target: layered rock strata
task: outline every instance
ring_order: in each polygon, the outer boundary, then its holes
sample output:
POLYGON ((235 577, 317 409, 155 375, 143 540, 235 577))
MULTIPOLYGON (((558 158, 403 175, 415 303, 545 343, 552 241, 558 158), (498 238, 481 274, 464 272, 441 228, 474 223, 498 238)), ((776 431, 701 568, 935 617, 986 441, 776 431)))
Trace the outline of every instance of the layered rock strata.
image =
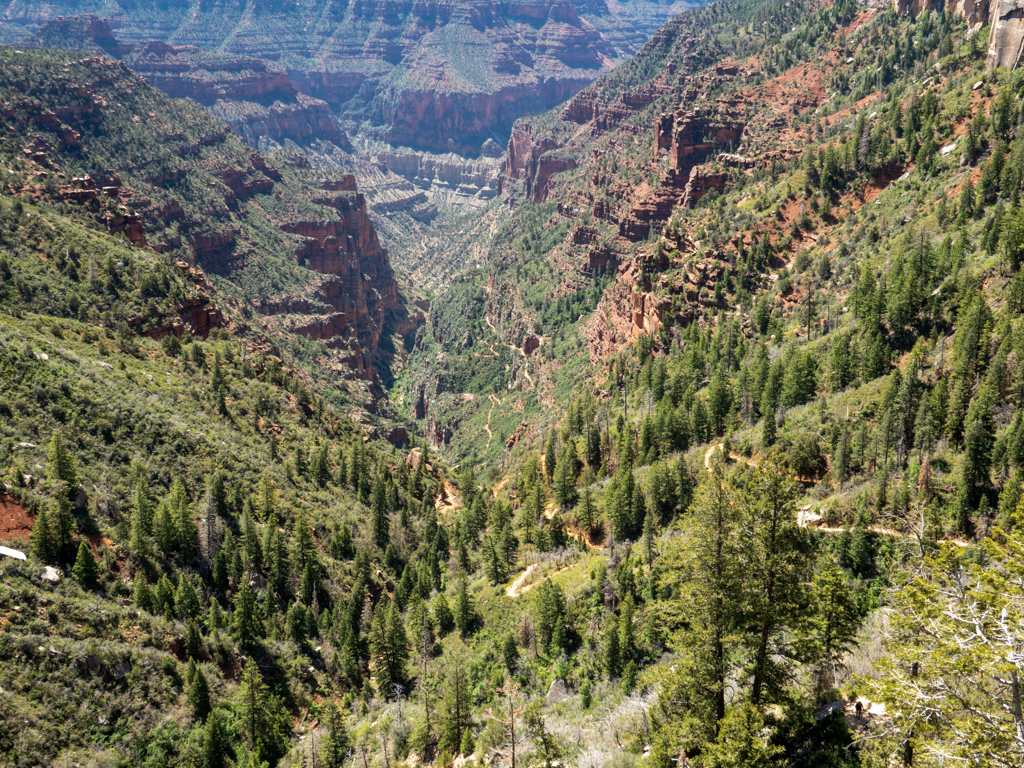
POLYGON ((292 321, 291 330, 312 339, 325 341, 331 348, 349 350, 348 361, 357 374, 372 381, 376 375, 374 364, 386 328, 403 336, 416 325, 400 307, 398 289, 387 252, 381 247, 362 194, 355 192, 355 179, 350 175, 327 185, 313 201, 331 209, 335 215, 330 220, 297 220, 278 223, 278 228, 296 238, 295 260, 323 276, 312 295, 264 300, 258 305, 262 313, 297 315, 292 321))
POLYGON ((64 46, 73 36, 114 56, 122 45, 148 44, 154 40, 234 57, 237 68, 229 61, 177 73, 160 61, 159 88, 194 88, 204 103, 224 90, 223 99, 261 102, 267 88, 282 89, 284 72, 291 87, 394 143, 440 152, 479 156, 490 139, 504 145, 516 118, 544 111, 569 98, 604 71, 632 54, 667 20, 689 6, 684 2, 665 3, 646 0, 629 4, 599 0, 516 0, 498 3, 493 0, 447 0, 440 2, 337 3, 332 0, 313 0, 301 4, 239 3, 228 0, 183 0, 155 5, 121 1, 101 5, 105 18, 74 22, 60 16, 79 10, 78 2, 30 0, 11 8, 0 21, 0 42, 19 42, 36 33, 38 39, 64 46), (270 64, 264 72, 248 58, 270 64))

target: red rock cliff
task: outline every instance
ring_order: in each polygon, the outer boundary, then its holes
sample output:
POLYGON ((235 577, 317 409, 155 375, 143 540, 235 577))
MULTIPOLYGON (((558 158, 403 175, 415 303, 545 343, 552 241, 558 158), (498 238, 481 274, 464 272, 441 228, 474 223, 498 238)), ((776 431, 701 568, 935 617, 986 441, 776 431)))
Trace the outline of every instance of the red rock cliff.
POLYGON ((364 196, 355 191, 355 181, 348 175, 339 181, 322 185, 327 188, 315 194, 314 202, 329 208, 333 216, 320 220, 295 220, 278 223, 280 230, 297 237, 295 256, 297 262, 324 276, 312 296, 264 300, 259 307, 264 313, 304 315, 305 319, 297 318, 292 330, 308 337, 326 341, 331 348, 350 350, 349 362, 358 373, 371 381, 375 376, 374 362, 377 358, 382 334, 390 332, 404 334, 416 326, 418 320, 409 317, 399 302, 398 286, 386 250, 382 248, 367 212, 364 196))

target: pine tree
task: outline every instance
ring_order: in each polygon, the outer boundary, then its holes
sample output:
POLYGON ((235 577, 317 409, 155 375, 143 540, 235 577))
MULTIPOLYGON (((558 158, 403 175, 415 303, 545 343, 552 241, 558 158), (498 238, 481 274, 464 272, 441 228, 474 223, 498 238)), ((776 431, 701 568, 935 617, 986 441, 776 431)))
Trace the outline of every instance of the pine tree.
POLYGON ((643 547, 645 558, 649 567, 653 567, 655 534, 654 527, 654 514, 652 510, 648 510, 644 518, 643 535, 643 547))
POLYGON ((224 768, 228 764, 226 743, 227 738, 220 714, 213 711, 208 717, 203 732, 201 763, 202 768, 224 768))
POLYGON ((164 502, 158 506, 154 521, 154 537, 160 553, 165 556, 171 555, 177 543, 177 529, 168 504, 164 502))
POLYGON ((190 661, 190 670, 195 669, 188 684, 188 692, 187 699, 193 713, 193 717, 200 722, 205 722, 211 713, 211 705, 209 685, 202 669, 195 665, 194 661, 190 661))
POLYGON ((175 610, 175 602, 174 587, 165 573, 157 583, 154 595, 154 612, 168 614, 173 618, 175 610))
POLYGON ((856 574, 863 577, 870 573, 873 563, 873 555, 871 537, 869 526, 870 518, 868 513, 864 511, 857 516, 850 541, 849 554, 850 569, 856 574))
POLYGON ((810 654, 817 662, 819 670, 817 688, 818 695, 822 695, 837 684, 836 671, 843 658, 853 645, 860 622, 859 612, 845 574, 834 561, 828 560, 815 572, 812 584, 812 611, 805 629, 810 646, 810 654))
POLYGON ((766 390, 761 402, 761 412, 763 417, 761 443, 763 447, 767 449, 774 445, 776 438, 776 422, 775 401, 766 390))
POLYGON ((302 577, 300 592, 302 603, 308 607, 312 607, 316 591, 316 576, 314 566, 312 561, 307 561, 302 577))
POLYGON ((608 511, 612 532, 616 540, 624 541, 634 538, 636 532, 635 523, 635 512, 633 504, 636 499, 636 486, 632 468, 627 465, 614 477, 613 484, 609 487, 610 505, 608 511))
POLYGON ((154 612, 154 597, 146 579, 141 571, 136 573, 132 600, 134 605, 139 609, 150 612, 154 612))
POLYGON ((275 527, 270 527, 266 545, 263 550, 267 561, 268 581, 268 586, 274 594, 280 595, 285 591, 289 569, 288 555, 283 535, 275 527))
POLYGON ((386 508, 386 491, 382 472, 375 480, 371 500, 371 530, 374 543, 384 552, 389 542, 389 527, 388 512, 386 508))
POLYGON ((342 768, 351 742, 341 714, 333 702, 328 702, 325 712, 324 725, 326 731, 321 742, 321 755, 325 768, 342 768))
POLYGON ((507 635, 502 647, 502 655, 505 668, 509 674, 515 674, 519 659, 519 655, 515 637, 511 633, 507 635))
POLYGON ((774 742, 775 729, 770 726, 758 708, 750 703, 739 703, 731 706, 721 722, 717 738, 706 746, 702 764, 719 768, 770 768, 779 765, 779 755, 785 749, 774 742))
POLYGON ((133 559, 136 563, 140 563, 149 558, 149 542, 143 511, 136 510, 132 515, 131 520, 129 546, 129 550, 133 559))
POLYGON ((275 759, 281 747, 285 728, 285 714, 279 699, 269 693, 267 686, 254 659, 250 657, 243 670, 237 694, 237 721, 240 734, 253 753, 260 759, 275 759))
POLYGON ((192 618, 186 621, 184 641, 186 654, 193 659, 199 657, 202 647, 202 637, 200 631, 198 619, 192 618))
POLYGON ((472 730, 468 727, 464 730, 459 752, 460 754, 467 757, 472 755, 475 750, 475 742, 472 735, 472 730))
POLYGON ((258 510, 261 518, 264 523, 270 523, 277 517, 277 504, 276 497, 277 493, 274 484, 268 474, 264 473, 261 477, 259 485, 258 496, 258 510))
POLYGON ((264 565, 264 555, 257 528, 247 504, 243 514, 241 524, 241 543, 244 554, 244 562, 247 569, 252 572, 262 572, 264 565))
MULTIPOLYGON (((738 528, 740 521, 737 501, 719 466, 712 464, 712 471, 704 475, 697 490, 687 523, 688 536, 671 542, 664 557, 666 573, 688 585, 677 606, 689 630, 673 635, 672 644, 687 653, 689 661, 679 666, 667 679, 662 701, 680 696, 691 703, 687 711, 677 715, 689 718, 695 729, 707 738, 713 738, 726 711, 726 691, 738 661, 736 651, 738 639, 736 628, 743 606, 743 558, 740 546, 738 528), (684 571, 689 578, 680 578, 684 571)), ((666 714, 670 717, 677 716, 673 705, 666 714)))
POLYGON ((264 629, 258 614, 255 597, 247 581, 243 580, 234 599, 234 609, 232 615, 232 633, 239 645, 246 648, 254 646, 264 635, 264 629))
POLYGON ((296 516, 292 534, 292 551, 291 562, 294 577, 300 579, 305 571, 307 564, 316 564, 316 549, 311 527, 305 511, 300 511, 296 516))
POLYGON ((225 627, 224 615, 219 603, 216 598, 210 599, 210 607, 208 619, 208 627, 211 632, 215 632, 225 627))
POLYGON ((466 635, 471 627, 474 619, 474 613, 468 590, 466 579, 463 577, 458 580, 456 600, 454 614, 454 622, 456 627, 462 635, 466 635))
POLYGON ((77 556, 72 572, 75 579, 85 588, 92 588, 96 583, 98 576, 98 569, 96 561, 90 548, 84 539, 80 543, 77 556))
POLYGON ((556 656, 565 649, 567 644, 566 631, 566 621, 567 607, 564 594, 560 587, 549 580, 545 580, 541 584, 537 594, 536 606, 537 614, 536 626, 539 638, 548 653, 556 656))
POLYGON ((401 686, 405 680, 405 667, 408 655, 408 643, 399 609, 393 601, 380 600, 375 611, 371 631, 371 654, 379 692, 384 698, 391 699, 396 686, 401 686))
POLYGON ((471 726, 471 687, 472 683, 467 666, 464 646, 456 645, 455 649, 447 656, 442 671, 442 698, 439 710, 439 732, 438 749, 454 753, 461 746, 464 732, 471 726))
POLYGON ((174 600, 175 608, 178 617, 184 620, 197 618, 200 614, 202 609, 198 596, 192 583, 185 577, 184 573, 179 573, 178 583, 175 592, 174 600))
POLYGON ((1024 764, 1024 739, 1020 727, 1020 661, 1017 654, 1023 640, 1024 564, 1019 556, 1024 545, 1019 526, 1011 532, 999 531, 986 541, 985 564, 978 563, 970 551, 947 543, 926 564, 922 576, 908 580, 892 597, 889 652, 876 667, 879 675, 867 681, 870 699, 884 703, 888 715, 902 734, 913 733, 902 756, 907 764, 917 755, 942 755, 947 764, 988 766, 1024 764))
POLYGON ((498 539, 496 547, 496 553, 499 559, 502 572, 504 579, 504 574, 516 568, 518 560, 519 541, 515 536, 512 530, 512 526, 506 521, 502 526, 498 533, 498 539))
POLYGON ((339 446, 337 456, 338 471, 337 480, 339 486, 344 487, 348 485, 349 479, 349 468, 344 449, 342 446, 339 446))
POLYGON ((33 554, 41 561, 45 563, 52 563, 57 562, 57 548, 53 526, 47 506, 42 506, 36 517, 31 532, 30 541, 33 554))
POLYGON ((593 534, 596 528, 596 514, 589 485, 584 487, 581 504, 579 508, 579 523, 585 532, 589 534, 593 534))
POLYGON ((848 479, 849 471, 849 434, 845 423, 841 429, 840 436, 836 444, 835 450, 833 454, 832 469, 833 480, 841 488, 843 483, 848 479))
POLYGON ((541 701, 533 701, 525 707, 523 718, 523 724, 527 733, 533 741, 541 764, 545 768, 551 768, 558 765, 563 753, 558 741, 552 733, 547 730, 543 714, 543 707, 541 701))
POLYGON ((776 454, 763 460, 740 504, 742 533, 740 546, 746 570, 746 583, 749 587, 746 609, 756 634, 752 639, 752 682, 751 702, 759 707, 766 694, 773 697, 782 695, 775 681, 785 678, 787 667, 794 662, 781 640, 798 624, 805 599, 803 584, 807 581, 803 565, 807 560, 804 540, 796 521, 797 487, 776 454))
MULTIPOLYGON (((995 397, 992 386, 987 381, 980 386, 971 404, 968 414, 964 442, 964 455, 958 499, 968 511, 976 509, 982 493, 990 485, 990 476, 991 458, 996 428, 993 416, 995 397)), ((961 526, 961 533, 970 533, 961 526)))
POLYGON ((149 486, 145 477, 145 469, 141 465, 133 464, 133 469, 135 473, 135 480, 132 493, 133 514, 138 517, 143 531, 147 537, 152 534, 153 526, 153 519, 156 506, 149 486))
POLYGON ((575 503, 577 496, 577 472, 575 446, 574 442, 570 441, 563 450, 562 457, 556 467, 553 485, 553 492, 555 503, 563 507, 569 507, 575 503))
POLYGON ((553 481, 555 475, 557 458, 556 460, 555 431, 552 429, 545 448, 545 457, 544 470, 549 482, 553 481))
POLYGON ((47 450, 48 466, 48 473, 51 481, 58 485, 63 484, 62 492, 70 501, 78 491, 78 475, 76 462, 68 447, 63 432, 58 430, 52 436, 47 450))
POLYGON ((444 593, 440 593, 435 600, 434 609, 434 617, 437 624, 438 628, 442 635, 447 634, 455 625, 454 617, 444 593))
POLYGON ((683 514, 689 509, 693 495, 693 482, 684 456, 681 455, 675 463, 675 489, 676 493, 675 506, 675 512, 678 514, 683 514))
POLYGON ((289 607, 285 621, 287 636, 297 645, 302 646, 306 643, 307 635, 306 608, 299 602, 295 602, 289 607))
POLYGON ((77 553, 77 549, 74 543, 74 534, 76 527, 67 493, 58 488, 51 517, 55 559, 62 564, 68 564, 72 563, 77 553))
POLYGON ((318 485, 322 487, 326 485, 330 478, 330 471, 328 453, 328 445, 323 443, 314 458, 311 470, 311 475, 314 482, 318 485))

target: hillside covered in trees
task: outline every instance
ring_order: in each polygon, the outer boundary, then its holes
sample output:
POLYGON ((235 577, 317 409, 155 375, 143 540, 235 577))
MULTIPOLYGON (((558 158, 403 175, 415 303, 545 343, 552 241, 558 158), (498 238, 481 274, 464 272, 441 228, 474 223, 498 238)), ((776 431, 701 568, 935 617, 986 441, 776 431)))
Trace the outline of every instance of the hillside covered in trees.
POLYGON ((863 8, 851 2, 718 1, 673 19, 638 54, 557 109, 516 123, 505 160, 503 214, 476 247, 488 257, 428 302, 392 275, 349 177, 316 172, 287 150, 261 157, 226 132, 195 105, 169 99, 109 61, 60 52, 0 50, 0 106, 9 122, 0 137, 0 542, 27 557, 0 555, 0 765, 265 766, 747 766, 1019 765, 1024 757, 1020 706, 1024 451, 1022 125, 1024 77, 988 59, 988 41, 1006 32, 954 9, 863 8), (224 263, 186 242, 206 217, 235 234, 224 263), (178 133, 148 135, 131 113, 150 100, 178 133), (182 178, 157 178, 136 159, 155 154, 182 178), (273 306, 263 302, 258 281, 281 266, 273 306), (88 185, 76 171, 116 174, 119 184, 88 185), (145 217, 123 203, 150 189, 145 217), (183 201, 181 216, 161 220, 153 209, 183 201), (169 247, 132 235, 133 220, 169 247), (366 304, 341 309, 356 284, 366 304))

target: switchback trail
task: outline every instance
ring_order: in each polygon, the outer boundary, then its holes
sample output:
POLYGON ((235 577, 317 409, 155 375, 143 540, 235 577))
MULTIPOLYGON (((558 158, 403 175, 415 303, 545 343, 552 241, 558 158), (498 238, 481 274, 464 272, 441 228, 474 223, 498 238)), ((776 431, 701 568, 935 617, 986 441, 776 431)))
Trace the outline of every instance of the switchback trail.
POLYGON ((576 562, 562 567, 550 573, 534 582, 527 584, 525 582, 537 567, 536 563, 530 565, 506 590, 506 596, 513 598, 517 597, 549 579, 573 567, 580 563, 576 562))
MULTIPOLYGON (((815 524, 821 520, 821 516, 806 510, 799 510, 797 514, 797 522, 799 527, 808 528, 827 533, 840 534, 847 530, 843 527, 815 524)), ((867 530, 872 533, 900 538, 915 538, 914 536, 894 529, 876 525, 868 525, 867 530)), ((716 443, 709 447, 704 456, 704 466, 710 472, 710 458, 716 450, 724 450, 724 443, 716 443)), ((729 458, 754 467, 758 466, 757 462, 734 452, 730 452, 729 458)), ((967 542, 954 539, 940 539, 960 547, 968 546, 967 542)), ((796 480, 804 481, 801 477, 796 480)))
MULTIPOLYGON (((504 345, 511 350, 519 353, 521 357, 525 360, 527 356, 524 350, 520 347, 506 343, 504 345)), ((529 372, 528 367, 524 365, 523 370, 522 368, 524 374, 529 381, 532 389, 537 387, 529 372)), ((496 329, 488 315, 485 314, 485 322, 497 336, 496 329)), ((491 345, 491 350, 494 351, 492 343, 491 345)))
POLYGON ((490 426, 490 421, 495 404, 500 405, 502 401, 493 394, 488 394, 491 404, 488 414, 487 421, 484 428, 488 435, 487 445, 484 447, 489 446, 493 436, 490 426))

